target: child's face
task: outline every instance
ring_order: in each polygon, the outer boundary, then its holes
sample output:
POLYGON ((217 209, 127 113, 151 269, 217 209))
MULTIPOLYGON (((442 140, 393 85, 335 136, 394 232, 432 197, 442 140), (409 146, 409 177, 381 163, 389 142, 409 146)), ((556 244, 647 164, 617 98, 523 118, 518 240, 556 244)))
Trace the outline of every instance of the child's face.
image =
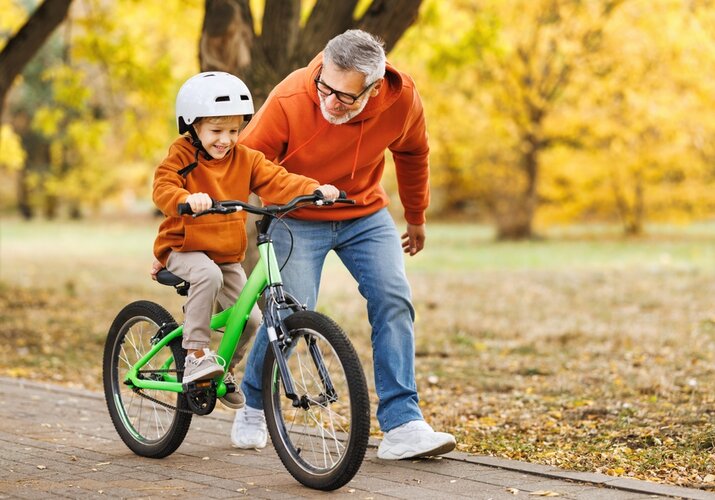
POLYGON ((243 116, 236 116, 211 122, 211 119, 201 119, 195 126, 197 134, 203 146, 209 154, 215 159, 220 159, 224 158, 236 143, 243 120, 243 116))

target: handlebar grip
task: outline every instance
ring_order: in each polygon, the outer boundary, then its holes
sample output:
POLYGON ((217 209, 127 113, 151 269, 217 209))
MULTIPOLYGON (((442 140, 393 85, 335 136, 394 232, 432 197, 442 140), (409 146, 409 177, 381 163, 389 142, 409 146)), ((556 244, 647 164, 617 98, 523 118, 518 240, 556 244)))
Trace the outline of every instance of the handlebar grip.
POLYGON ((178 213, 180 216, 183 215, 191 215, 194 213, 189 203, 179 203, 178 206, 178 213))

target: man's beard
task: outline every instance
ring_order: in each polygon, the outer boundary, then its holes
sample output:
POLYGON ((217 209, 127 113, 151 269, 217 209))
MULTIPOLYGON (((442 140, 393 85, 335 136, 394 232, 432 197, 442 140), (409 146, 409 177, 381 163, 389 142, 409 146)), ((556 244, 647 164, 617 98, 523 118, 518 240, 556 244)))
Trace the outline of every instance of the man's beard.
POLYGON ((357 109, 348 111, 343 115, 339 117, 333 116, 328 112, 324 96, 318 92, 321 112, 325 120, 334 125, 340 125, 346 123, 363 111, 369 100, 369 97, 365 97, 360 105, 357 109))

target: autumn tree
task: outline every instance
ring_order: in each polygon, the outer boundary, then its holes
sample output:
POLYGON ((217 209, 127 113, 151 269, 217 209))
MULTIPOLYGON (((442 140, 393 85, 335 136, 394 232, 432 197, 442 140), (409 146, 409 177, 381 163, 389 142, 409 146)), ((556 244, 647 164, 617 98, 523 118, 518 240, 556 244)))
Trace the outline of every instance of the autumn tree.
POLYGON ((27 64, 42 46, 51 34, 67 16, 72 0, 44 0, 15 35, 10 38, 0 53, 0 118, 3 114, 3 104, 6 96, 13 82, 27 64))
POLYGON ((307 14, 303 10, 303 3, 299 0, 266 0, 259 24, 250 0, 207 0, 204 20, 200 43, 200 66, 203 71, 220 70, 235 74, 242 78, 252 91, 256 103, 260 105, 274 86, 290 72, 308 63, 325 45, 329 39, 350 28, 362 29, 383 38, 388 53, 407 29, 416 21, 422 0, 372 0, 364 11, 356 18, 356 11, 360 6, 358 0, 317 0, 307 14))
POLYGON ((203 11, 199 1, 168 0, 161 2, 108 2, 84 1, 66 20, 66 29, 50 38, 27 67, 8 100, 13 130, 25 149, 21 165, 0 165, 15 175, 17 187, 16 199, 22 214, 30 218, 38 208, 48 217, 52 217, 65 207, 72 216, 80 216, 82 209, 95 210, 108 201, 121 197, 129 204, 140 195, 146 198, 153 167, 166 152, 166 145, 176 133, 173 117, 173 100, 180 81, 196 70, 197 51, 196 44, 200 31, 200 16, 203 11), (182 22, 183 30, 177 33, 167 27, 163 16, 186 17, 182 22))

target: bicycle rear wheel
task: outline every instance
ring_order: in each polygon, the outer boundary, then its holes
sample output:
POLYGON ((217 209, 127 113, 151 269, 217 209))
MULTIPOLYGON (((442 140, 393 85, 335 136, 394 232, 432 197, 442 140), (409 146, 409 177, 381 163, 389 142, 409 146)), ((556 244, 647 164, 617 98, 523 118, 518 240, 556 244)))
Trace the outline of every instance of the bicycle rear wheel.
POLYGON ((267 350, 263 370, 263 402, 267 425, 274 447, 284 465, 296 480, 309 487, 322 490, 334 490, 344 485, 354 477, 363 461, 369 436, 370 418, 370 406, 365 377, 358 357, 351 343, 340 327, 327 317, 312 311, 299 311, 287 317, 284 324, 293 343, 286 360, 296 393, 303 403, 297 407, 285 396, 280 373, 272 349, 267 350))
MULTIPOLYGON (((192 419, 192 414, 181 411, 189 409, 184 394, 158 390, 143 390, 144 394, 156 400, 146 399, 124 383, 128 370, 152 348, 151 339, 163 324, 175 323, 173 317, 160 305, 147 301, 138 301, 128 305, 118 314, 110 328, 104 350, 103 371, 104 392, 110 416, 117 431, 124 443, 137 455, 152 458, 162 458, 174 452, 184 440, 192 419)), ((185 351, 181 346, 181 338, 176 338, 158 353, 140 371, 141 376, 158 380, 172 378, 182 381, 185 351), (177 366, 182 372, 176 372, 177 366)))

